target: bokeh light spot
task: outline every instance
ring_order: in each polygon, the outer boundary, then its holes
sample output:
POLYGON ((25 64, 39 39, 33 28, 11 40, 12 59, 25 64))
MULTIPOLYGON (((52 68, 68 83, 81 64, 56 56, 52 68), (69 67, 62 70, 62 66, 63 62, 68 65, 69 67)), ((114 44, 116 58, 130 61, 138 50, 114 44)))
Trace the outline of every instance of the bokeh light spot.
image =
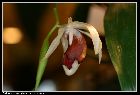
POLYGON ((20 42, 22 38, 22 34, 20 29, 15 27, 6 27, 8 28, 4 28, 3 31, 3 42, 6 44, 16 44, 20 42))

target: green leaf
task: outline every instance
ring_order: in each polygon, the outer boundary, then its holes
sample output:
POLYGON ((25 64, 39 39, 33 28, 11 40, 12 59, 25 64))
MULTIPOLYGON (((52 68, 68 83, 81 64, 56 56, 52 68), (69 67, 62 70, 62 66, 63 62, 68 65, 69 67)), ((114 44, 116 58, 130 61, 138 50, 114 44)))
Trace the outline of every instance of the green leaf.
POLYGON ((46 65, 47 63, 47 59, 42 60, 40 59, 44 59, 43 58, 45 55, 49 47, 48 39, 45 39, 43 43, 43 45, 41 49, 39 61, 39 65, 37 73, 36 80, 35 90, 38 88, 39 84, 45 70, 46 65))
POLYGON ((35 89, 34 89, 35 91, 38 87, 44 72, 47 64, 47 61, 49 60, 45 59, 44 58, 45 54, 46 54, 49 47, 49 39, 52 33, 55 31, 59 24, 59 19, 57 11, 57 5, 55 9, 54 7, 54 14, 56 19, 56 23, 52 28, 46 37, 44 41, 40 52, 39 63, 38 70, 37 71, 36 80, 35 89))
POLYGON ((48 40, 49 38, 53 32, 53 30, 54 32, 57 27, 57 25, 54 25, 54 26, 49 33, 45 39, 42 46, 40 53, 39 64, 36 78, 35 90, 38 88, 39 84, 45 70, 46 65, 47 63, 47 59, 44 59, 44 57, 49 47, 49 43, 48 40))
POLYGON ((122 90, 132 91, 136 90, 136 4, 132 3, 122 4, 124 3, 119 4, 119 3, 117 4, 110 4, 105 16, 105 22, 104 20, 105 28, 105 37, 107 46, 112 62, 117 73, 120 84, 122 90))

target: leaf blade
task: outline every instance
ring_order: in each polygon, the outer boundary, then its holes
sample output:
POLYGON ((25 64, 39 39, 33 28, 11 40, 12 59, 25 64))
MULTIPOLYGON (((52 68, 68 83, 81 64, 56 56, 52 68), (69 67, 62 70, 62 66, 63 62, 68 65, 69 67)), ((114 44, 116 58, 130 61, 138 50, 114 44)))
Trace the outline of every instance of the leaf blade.
POLYGON ((53 32, 56 30, 57 26, 57 24, 53 26, 53 27, 47 36, 44 41, 40 52, 39 63, 38 69, 37 72, 36 78, 35 91, 38 87, 42 77, 45 70, 45 68, 47 64, 47 59, 44 59, 44 57, 47 51, 48 51, 49 45, 49 40, 48 40, 53 32))
POLYGON ((120 84, 122 90, 132 91, 136 90, 136 5, 134 4, 111 4, 105 16, 105 37, 108 50, 113 64, 116 71, 117 72, 120 84))

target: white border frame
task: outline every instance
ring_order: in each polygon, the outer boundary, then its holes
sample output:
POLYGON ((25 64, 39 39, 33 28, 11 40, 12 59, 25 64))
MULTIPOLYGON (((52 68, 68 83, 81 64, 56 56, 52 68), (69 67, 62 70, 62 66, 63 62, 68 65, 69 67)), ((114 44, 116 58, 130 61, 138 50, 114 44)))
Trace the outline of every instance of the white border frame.
POLYGON ((30 93, 30 94, 35 92, 39 92, 38 93, 34 93, 36 94, 40 93, 43 94, 47 92, 36 91, 4 91, 3 90, 3 4, 6 3, 40 3, 38 4, 45 3, 135 3, 136 5, 136 91, 47 91, 50 92, 137 92, 137 2, 2 2, 2 92, 5 94, 10 94, 10 92, 16 92, 14 93, 19 94, 19 92, 21 92, 21 94, 24 94, 24 92, 26 92, 25 94, 30 93))

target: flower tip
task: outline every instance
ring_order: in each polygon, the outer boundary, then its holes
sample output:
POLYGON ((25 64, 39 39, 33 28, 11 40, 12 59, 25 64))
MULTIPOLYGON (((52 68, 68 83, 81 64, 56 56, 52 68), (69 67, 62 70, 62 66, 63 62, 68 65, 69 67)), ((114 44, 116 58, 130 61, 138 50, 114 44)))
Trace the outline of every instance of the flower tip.
POLYGON ((69 76, 73 75, 77 70, 79 68, 80 64, 79 65, 77 60, 75 60, 73 64, 71 69, 70 70, 64 65, 62 65, 66 75, 69 76))
POLYGON ((72 18, 70 16, 68 19, 68 23, 71 23, 72 22, 72 18))
POLYGON ((101 62, 102 54, 102 50, 100 50, 99 53, 99 65, 101 62))

